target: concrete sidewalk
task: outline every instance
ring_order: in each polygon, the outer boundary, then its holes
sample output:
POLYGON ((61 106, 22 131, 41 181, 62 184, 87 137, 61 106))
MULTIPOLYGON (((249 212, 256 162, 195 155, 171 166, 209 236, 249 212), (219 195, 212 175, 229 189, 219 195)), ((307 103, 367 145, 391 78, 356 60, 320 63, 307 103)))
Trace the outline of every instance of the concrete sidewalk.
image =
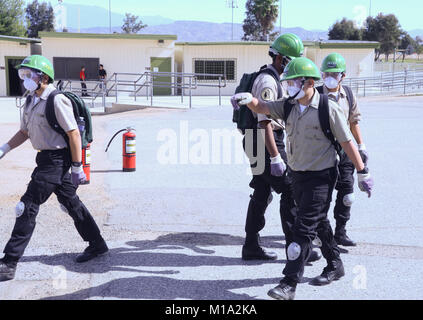
MULTIPOLYGON (((41 208, 34 236, 19 267, 14 281, 0 283, 0 299, 270 299, 265 293, 280 281, 285 262, 284 243, 279 217, 278 198, 277 194, 268 209, 266 225, 261 235, 265 248, 278 252, 279 260, 272 262, 244 262, 240 258, 243 241, 245 216, 251 190, 248 185, 250 179, 248 163, 226 163, 223 154, 219 161, 212 158, 213 133, 233 130, 231 119, 232 109, 226 101, 223 107, 195 105, 192 110, 148 109, 94 118, 95 138, 92 148, 92 176, 90 185, 80 187, 79 194, 98 222, 111 249, 109 254, 82 265, 74 264, 73 259, 85 246, 77 234, 70 219, 59 208, 54 196, 41 208), (131 125, 137 129, 137 172, 122 173, 121 139, 116 139, 106 155, 104 150, 109 138, 118 130, 131 125), (169 159, 177 159, 175 164, 163 164, 164 149, 176 155, 168 154, 169 159), (209 155, 199 146, 199 141, 209 141, 209 155)), ((423 226, 420 203, 423 196, 422 179, 423 150, 418 144, 423 136, 423 97, 373 98, 359 100, 363 115, 362 130, 370 156, 369 166, 376 184, 373 196, 369 199, 356 189, 357 198, 348 227, 351 238, 360 244, 342 255, 346 272, 346 277, 326 287, 308 286, 308 280, 321 273, 325 263, 321 260, 305 268, 304 282, 297 287, 296 299, 423 299, 423 226)), ((1 182, 8 187, 0 189, 0 245, 6 244, 14 223, 14 207, 25 190, 34 164, 34 152, 27 143, 0 161, 1 182)), ((16 121, 2 121, 0 128, 0 144, 5 143, 18 127, 16 121)), ((231 149, 235 155, 242 147, 234 143, 231 149)), ((2 105, 0 100, 0 119, 4 119, 2 105)))

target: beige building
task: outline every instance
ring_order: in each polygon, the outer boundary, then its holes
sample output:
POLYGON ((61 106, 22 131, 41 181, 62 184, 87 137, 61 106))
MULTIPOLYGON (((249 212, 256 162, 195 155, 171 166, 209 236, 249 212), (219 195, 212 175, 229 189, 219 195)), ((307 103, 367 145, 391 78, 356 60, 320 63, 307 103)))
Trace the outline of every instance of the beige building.
MULTIPOLYGON (((78 80, 81 67, 85 66, 87 80, 98 80, 98 65, 103 64, 109 78, 115 73, 125 73, 140 74, 148 70, 163 72, 174 72, 174 50, 177 37, 173 35, 125 34, 101 34, 40 32, 43 55, 52 61, 54 65, 57 79, 69 79, 78 80)), ((118 79, 131 81, 137 79, 140 75, 124 75, 120 74, 118 79)), ((155 88, 154 94, 171 94, 171 90, 166 88, 155 88)))
MULTIPOLYGON (((176 44, 176 51, 175 56, 177 67, 177 71, 188 73, 204 73, 221 74, 226 75, 226 86, 221 89, 222 95, 231 95, 234 91, 244 73, 250 73, 256 71, 263 65, 271 63, 271 59, 268 54, 268 50, 271 43, 263 42, 182 42, 176 44)), ((378 46, 378 42, 342 41, 304 41, 305 50, 303 55, 314 61, 319 67, 325 56, 333 52, 337 52, 341 54, 345 57, 347 65, 347 77, 359 77, 372 76, 374 63, 374 49, 378 46)), ((219 77, 198 76, 198 87, 193 94, 200 95, 215 95, 218 93, 219 77), (214 85, 215 87, 203 86, 200 85, 214 85)), ((220 79, 222 86, 224 81, 220 79)))
POLYGON ((32 39, 6 36, 0 35, 0 96, 20 96, 23 92, 16 68, 25 57, 37 51, 36 44, 41 41, 38 39, 32 39))
MULTIPOLYGON (((176 42, 176 35, 122 34, 97 34, 54 32, 40 32, 39 39, 32 39, 0 36, 0 77, 6 81, 0 81, 0 96, 21 94, 20 83, 16 72, 10 71, 26 56, 30 54, 41 53, 40 47, 41 43, 42 54, 53 62, 56 80, 75 80, 75 85, 80 89, 79 74, 82 66, 84 66, 87 80, 99 81, 98 64, 103 64, 110 78, 114 79, 113 74, 119 73, 118 80, 128 81, 128 87, 123 83, 119 88, 133 90, 134 86, 130 82, 139 79, 145 71, 196 73, 197 88, 191 91, 193 95, 217 95, 219 91, 218 87, 220 82, 222 95, 232 95, 243 74, 254 72, 262 66, 271 62, 268 52, 270 42, 176 42)), ((305 41, 305 56, 313 60, 319 66, 326 55, 332 52, 338 52, 346 58, 347 66, 347 77, 356 77, 373 76, 374 49, 378 46, 378 42, 340 41, 305 41)), ((169 95, 181 92, 179 90, 162 87, 154 87, 154 95, 169 95)), ((154 81, 164 83, 177 82, 177 78, 169 76, 154 77, 154 81)), ((143 95, 147 93, 145 86, 138 94, 143 95)), ((142 84, 146 76, 137 83, 142 84)), ((185 89, 184 94, 190 94, 185 89)))

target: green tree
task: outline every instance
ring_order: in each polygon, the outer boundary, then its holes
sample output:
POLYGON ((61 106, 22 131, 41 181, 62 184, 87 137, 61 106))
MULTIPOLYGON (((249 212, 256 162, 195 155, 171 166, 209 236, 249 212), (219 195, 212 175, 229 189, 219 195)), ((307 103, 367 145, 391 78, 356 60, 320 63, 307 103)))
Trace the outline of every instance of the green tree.
POLYGON ((126 13, 126 17, 124 19, 124 23, 122 27, 122 31, 125 33, 129 34, 132 33, 136 33, 147 26, 148 25, 144 25, 141 20, 138 22, 139 17, 131 14, 130 13, 126 13))
POLYGON ((375 60, 378 60, 381 54, 385 54, 386 61, 388 61, 389 54, 393 54, 398 47, 400 43, 400 38, 403 32, 396 16, 392 14, 384 15, 381 12, 376 18, 368 17, 366 20, 365 27, 363 33, 363 40, 374 41, 380 42, 380 48, 376 49, 376 55, 375 60))
POLYGON ((263 41, 272 40, 276 37, 277 33, 272 33, 273 28, 278 16, 278 0, 247 0, 246 5, 246 17, 244 20, 243 27, 244 35, 242 39, 248 41, 263 41))
POLYGON ((26 30, 24 24, 24 0, 0 0, 0 34, 3 35, 22 37, 25 36, 26 30))
POLYGON ((423 52, 423 39, 421 39, 418 35, 415 39, 415 43, 416 47, 415 46, 415 51, 418 56, 418 60, 420 60, 420 54, 422 54, 423 52))
POLYGON ((402 60, 404 63, 405 56, 408 55, 412 54, 415 52, 416 46, 417 45, 415 40, 405 31, 403 31, 403 32, 400 39, 399 48, 401 51, 402 56, 402 60))
POLYGON ((42 31, 54 31, 54 12, 52 7, 50 3, 42 2, 44 3, 39 3, 38 0, 35 0, 31 3, 27 5, 26 11, 26 15, 28 23, 28 37, 38 37, 38 33, 42 31))
POLYGON ((340 21, 337 21, 329 30, 328 37, 329 35, 329 40, 361 40, 362 36, 361 34, 361 30, 355 26, 355 23, 351 20, 346 19, 348 18, 344 18, 340 21))

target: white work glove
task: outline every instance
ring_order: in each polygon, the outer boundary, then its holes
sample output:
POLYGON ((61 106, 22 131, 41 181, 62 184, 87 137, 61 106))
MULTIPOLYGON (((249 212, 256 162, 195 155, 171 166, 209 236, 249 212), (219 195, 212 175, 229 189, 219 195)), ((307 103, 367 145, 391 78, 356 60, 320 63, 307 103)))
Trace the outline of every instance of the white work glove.
POLYGON ((271 162, 270 167, 271 165, 271 175, 276 176, 283 176, 284 173, 286 169, 286 166, 280 154, 278 154, 278 155, 272 158, 273 157, 270 158, 271 162))
POLYGON ((251 94, 252 93, 244 92, 242 93, 238 93, 232 96, 231 99, 231 103, 234 109, 237 110, 243 105, 246 105, 252 101, 253 97, 251 94))
POLYGON ((77 187, 82 183, 86 182, 86 176, 83 170, 82 164, 78 163, 78 165, 72 165, 71 168, 71 177, 73 184, 77 187))
POLYGON ((0 147, 0 159, 2 159, 6 154, 7 153, 12 149, 10 147, 7 143, 5 144, 4 145, 0 147))
POLYGON ((374 181, 369 172, 367 168, 366 168, 360 172, 357 172, 357 176, 358 184, 360 190, 367 193, 369 198, 371 197, 371 195, 374 185, 374 181))
POLYGON ((358 150, 364 164, 367 165, 367 164, 369 157, 365 144, 358 144, 358 150))

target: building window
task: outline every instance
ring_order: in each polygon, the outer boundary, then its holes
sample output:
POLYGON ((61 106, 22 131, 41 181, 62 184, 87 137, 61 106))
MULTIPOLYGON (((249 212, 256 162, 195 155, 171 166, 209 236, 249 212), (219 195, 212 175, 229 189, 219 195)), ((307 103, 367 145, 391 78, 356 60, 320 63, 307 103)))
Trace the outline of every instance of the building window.
POLYGON ((235 59, 228 59, 224 60, 220 59, 194 59, 194 73, 207 74, 210 75, 197 76, 197 79, 201 81, 219 81, 219 75, 226 76, 227 81, 232 81, 236 80, 235 71, 235 65, 236 67, 235 59), (212 76, 216 74, 218 76, 212 76))

